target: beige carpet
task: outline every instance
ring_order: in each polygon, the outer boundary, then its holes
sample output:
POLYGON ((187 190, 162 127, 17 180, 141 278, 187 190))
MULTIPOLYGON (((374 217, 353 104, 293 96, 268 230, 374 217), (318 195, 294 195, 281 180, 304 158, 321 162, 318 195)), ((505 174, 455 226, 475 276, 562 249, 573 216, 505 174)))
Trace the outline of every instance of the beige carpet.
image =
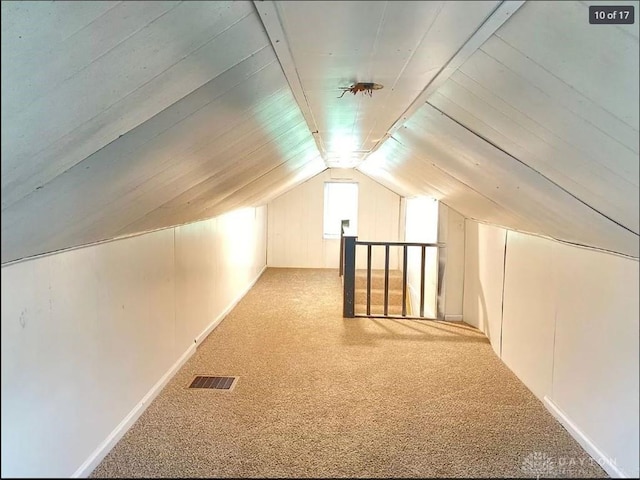
POLYGON ((269 269, 241 302, 214 331, 92 474, 96 477, 560 477, 602 477, 606 475, 495 355, 484 335, 464 324, 403 320, 342 319, 341 314, 341 284, 336 270, 269 269), (240 377, 233 392, 186 389, 195 374, 236 375, 240 377))

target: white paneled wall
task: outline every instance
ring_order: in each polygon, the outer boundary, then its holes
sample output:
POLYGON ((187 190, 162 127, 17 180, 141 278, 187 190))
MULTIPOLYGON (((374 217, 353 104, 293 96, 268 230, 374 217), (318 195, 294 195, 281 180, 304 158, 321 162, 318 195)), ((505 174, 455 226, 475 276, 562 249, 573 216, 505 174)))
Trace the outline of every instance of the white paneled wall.
POLYGON ((591 455, 613 476, 638 477, 639 397, 639 310, 638 297, 639 279, 638 260, 582 248, 467 220, 464 308, 465 320, 487 331, 495 350, 520 379, 541 399, 591 455), (491 319, 487 330, 487 318, 491 319))
POLYGON ((465 241, 465 219, 460 213, 439 201, 438 219, 439 223, 438 232, 438 242, 443 243, 445 247, 440 249, 440 254, 444 263, 444 269, 441 261, 439 275, 442 279, 443 285, 441 296, 444 300, 444 320, 463 320, 463 298, 465 253, 464 249, 465 241))
POLYGON ((176 370, 194 351, 196 346, 247 290, 264 269, 266 261, 266 207, 236 211, 210 220, 34 259, 2 267, 2 417, 2 476, 59 477, 88 474, 122 435, 176 370))
MULTIPOLYGON (((438 203, 435 199, 428 197, 414 197, 406 200, 405 241, 409 242, 430 243, 438 243, 438 203)), ((424 316, 430 318, 436 318, 437 314, 436 297, 437 293, 438 257, 437 248, 426 248, 425 253, 424 316)), ((408 247, 407 272, 407 282, 411 305, 411 315, 420 315, 421 262, 421 247, 408 247)))
POLYGON ((467 219, 465 225, 465 256, 463 313, 464 321, 476 327, 487 335, 495 352, 500 355, 502 304, 502 295, 504 268, 504 253, 506 234, 506 230, 501 228, 487 226, 467 219))
MULTIPOLYGON (((359 184, 358 234, 359 240, 382 241, 398 241, 399 223, 400 197, 356 170, 329 169, 271 201, 268 210, 268 266, 273 267, 327 268, 339 268, 339 239, 323 239, 324 183, 331 181, 353 181, 359 184)), ((383 248, 374 248, 374 268, 383 268, 383 248)), ((364 268, 366 264, 366 248, 359 247, 357 262, 357 268, 364 268)), ((397 268, 397 255, 392 255, 390 267, 397 268)))
POLYGON ((639 355, 639 274, 638 261, 581 249, 554 243, 552 259, 557 292, 555 337, 551 401, 555 407, 579 428, 581 432, 599 448, 603 457, 611 460, 618 471, 628 477, 635 478, 639 476, 639 355))
POLYGON ((556 295, 563 295, 555 289, 553 266, 551 256, 554 242, 538 237, 508 231, 506 264, 505 269, 502 329, 502 360, 522 379, 526 379, 527 386, 541 399, 550 392, 553 363, 553 340, 554 336, 556 295))

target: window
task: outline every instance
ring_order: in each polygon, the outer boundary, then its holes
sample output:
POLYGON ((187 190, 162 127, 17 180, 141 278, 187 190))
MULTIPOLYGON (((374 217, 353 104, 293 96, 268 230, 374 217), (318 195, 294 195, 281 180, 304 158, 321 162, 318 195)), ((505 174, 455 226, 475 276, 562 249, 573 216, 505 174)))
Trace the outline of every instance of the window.
POLYGON ((351 233, 357 232, 358 192, 358 184, 346 182, 325 182, 324 193, 324 238, 339 238, 340 234, 341 220, 350 220, 349 226, 351 233))

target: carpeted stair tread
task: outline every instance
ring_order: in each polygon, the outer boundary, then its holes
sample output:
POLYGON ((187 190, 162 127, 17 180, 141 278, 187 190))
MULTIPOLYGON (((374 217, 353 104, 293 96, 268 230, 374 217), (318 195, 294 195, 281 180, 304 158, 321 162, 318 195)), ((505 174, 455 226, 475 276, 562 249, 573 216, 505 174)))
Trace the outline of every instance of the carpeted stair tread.
MULTIPOLYGON (((389 271, 389 289, 402 289, 402 285, 403 277, 402 272, 394 270, 389 271)), ((384 289, 385 281, 384 271, 379 271, 372 271, 371 282, 372 289, 384 289)), ((356 288, 366 288, 367 282, 367 274, 366 270, 356 270, 355 285, 356 288)))
MULTIPOLYGON (((370 300, 372 304, 382 304, 384 301, 384 289, 372 289, 371 292, 371 300, 370 300)), ((388 296, 388 300, 389 304, 394 303, 402 304, 402 290, 390 290, 388 296)), ((366 289, 357 289, 355 292, 355 303, 366 303, 367 293, 366 289)))

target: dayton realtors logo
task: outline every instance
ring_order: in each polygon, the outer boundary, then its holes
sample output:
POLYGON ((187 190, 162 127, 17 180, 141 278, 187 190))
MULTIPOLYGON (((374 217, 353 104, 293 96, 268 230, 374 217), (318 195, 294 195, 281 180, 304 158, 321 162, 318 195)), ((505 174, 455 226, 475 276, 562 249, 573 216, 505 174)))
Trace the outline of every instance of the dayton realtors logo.
POLYGON ((541 477, 552 477, 560 475, 572 474, 576 474, 578 469, 596 465, 601 468, 605 463, 616 465, 616 459, 601 459, 598 461, 588 456, 578 457, 561 457, 555 458, 544 452, 532 452, 524 458, 521 467, 522 472, 528 475, 539 479, 541 477))
POLYGON ((540 478, 540 476, 550 476, 556 472, 556 465, 553 458, 542 452, 533 452, 524 458, 521 468, 523 472, 536 478, 540 478))

